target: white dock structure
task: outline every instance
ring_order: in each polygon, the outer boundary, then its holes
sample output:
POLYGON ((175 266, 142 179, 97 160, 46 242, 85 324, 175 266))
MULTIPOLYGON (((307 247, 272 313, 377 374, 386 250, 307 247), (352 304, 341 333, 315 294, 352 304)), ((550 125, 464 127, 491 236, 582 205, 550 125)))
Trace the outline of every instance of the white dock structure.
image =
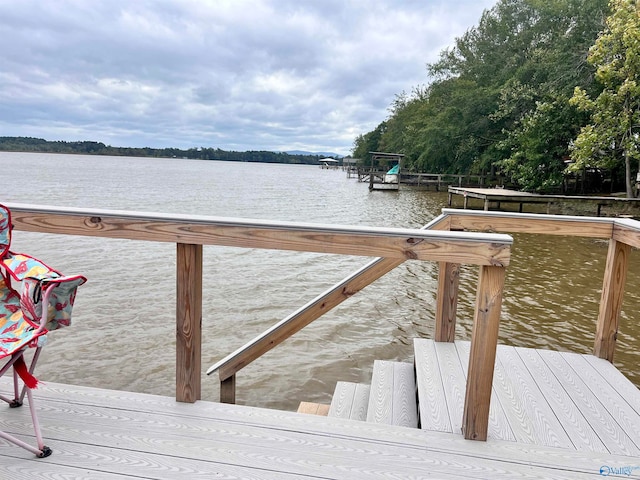
MULTIPOLYGON (((51 479, 83 480, 216 478, 237 479, 400 479, 429 478, 456 479, 508 479, 519 478, 586 479, 604 475, 621 478, 640 478, 640 392, 606 360, 578 355, 499 346, 487 442, 464 440, 461 431, 465 360, 468 355, 468 343, 450 343, 416 340, 421 428, 391 425, 354 419, 319 416, 204 401, 182 403, 168 397, 57 384, 44 384, 35 392, 45 438, 54 454, 42 460, 15 446, 0 442, 0 478, 16 480, 51 479)), ((0 412, 2 428, 31 441, 32 431, 27 407, 0 412)))

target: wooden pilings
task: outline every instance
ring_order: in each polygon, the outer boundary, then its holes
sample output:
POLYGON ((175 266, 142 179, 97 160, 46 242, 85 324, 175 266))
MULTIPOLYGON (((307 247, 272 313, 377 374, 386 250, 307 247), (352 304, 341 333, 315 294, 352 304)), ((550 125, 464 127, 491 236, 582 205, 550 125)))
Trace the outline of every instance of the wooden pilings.
POLYGON ((481 266, 480 270, 473 326, 463 418, 463 434, 466 439, 479 440, 486 440, 488 431, 489 411, 500 318, 500 314, 505 276, 505 267, 481 266))
POLYGON ((630 245, 611 239, 609 245, 603 283, 594 347, 594 355, 607 360, 613 362, 616 341, 627 273, 629 256, 631 249, 630 245))
MULTIPOLYGON (((500 319, 500 315, 505 277, 505 268, 501 266, 481 266, 479 276, 470 353, 463 419, 463 433, 466 439, 479 440, 486 440, 488 431, 489 409, 500 319)), ((434 341, 453 342, 455 338, 456 312, 458 294, 460 265, 442 262, 440 264, 434 341)))
POLYGON ((439 266, 438 287, 436 301, 436 310, 435 331, 434 340, 440 342, 453 342, 455 339, 455 333, 459 280, 459 273, 460 265, 447 262, 439 262, 439 266))
POLYGON ((177 243, 176 302, 176 401, 193 403, 201 398, 201 359, 202 331, 201 327, 202 319, 202 259, 203 249, 202 245, 197 245, 177 243))

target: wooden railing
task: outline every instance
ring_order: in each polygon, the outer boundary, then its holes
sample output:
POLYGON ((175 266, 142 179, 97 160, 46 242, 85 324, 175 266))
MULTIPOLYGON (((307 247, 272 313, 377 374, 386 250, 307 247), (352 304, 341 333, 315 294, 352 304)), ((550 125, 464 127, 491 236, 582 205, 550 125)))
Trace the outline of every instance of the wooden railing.
POLYGON ((208 374, 218 370, 222 384, 221 395, 228 401, 234 398, 236 372, 357 292, 408 259, 438 261, 440 268, 437 298, 435 340, 452 342, 455 336, 459 264, 477 264, 480 268, 473 326, 471 353, 464 411, 463 427, 465 438, 485 440, 505 271, 510 259, 511 237, 496 232, 548 234, 608 239, 609 245, 593 353, 612 362, 614 354, 630 252, 632 248, 640 248, 640 222, 622 219, 577 217, 445 209, 442 215, 422 229, 397 229, 320 225, 211 217, 49 207, 8 203, 15 229, 34 232, 169 242, 177 244, 176 302, 176 400, 192 403, 201 397, 202 277, 203 245, 218 245, 381 257, 372 261, 209 369, 208 374))
MULTIPOLYGON (((631 248, 640 248, 640 222, 628 219, 512 213, 449 209, 442 209, 450 230, 542 234, 607 239, 609 243, 593 351, 595 356, 613 361, 631 248)), ((453 341, 455 328, 455 316, 457 301, 457 278, 455 273, 458 267, 454 262, 441 263, 438 308, 436 315, 436 325, 435 340, 440 341, 453 341)))
MULTIPOLYGON (((631 247, 640 248, 640 222, 621 219, 507 213, 444 209, 443 214, 425 226, 424 230, 478 231, 561 235, 608 239, 610 243, 594 347, 594 355, 613 361, 629 254, 631 247)), ((218 372, 221 377, 221 401, 234 402, 236 375, 238 371, 352 295, 402 263, 403 259, 378 258, 313 300, 291 315, 209 368, 208 374, 218 372)), ((494 363, 499 321, 499 304, 501 300, 504 271, 481 267, 480 277, 473 326, 471 355, 464 412, 463 427, 466 438, 486 439, 486 424, 484 420, 488 414, 490 392, 486 387, 491 384, 493 371, 481 366, 494 363), (482 413, 477 416, 479 409, 468 404, 472 397, 482 405, 482 413)), ((439 272, 434 340, 444 342, 454 342, 455 335, 460 263, 445 260, 439 262, 439 272)))
POLYGON ((166 215, 136 212, 67 208, 18 204, 7 204, 11 211, 14 229, 24 231, 165 242, 177 244, 176 303, 176 400, 184 402, 193 402, 201 398, 202 280, 203 245, 217 245, 380 257, 291 316, 296 321, 282 322, 270 329, 265 337, 250 343, 250 347, 219 368, 228 383, 235 384, 235 372, 343 300, 408 259, 480 265, 469 375, 469 384, 465 405, 465 417, 470 421, 464 436, 480 439, 486 438, 490 394, 505 273, 505 268, 509 263, 512 240, 508 235, 446 231, 449 227, 444 217, 433 223, 434 230, 356 227, 224 218, 189 215, 166 215))

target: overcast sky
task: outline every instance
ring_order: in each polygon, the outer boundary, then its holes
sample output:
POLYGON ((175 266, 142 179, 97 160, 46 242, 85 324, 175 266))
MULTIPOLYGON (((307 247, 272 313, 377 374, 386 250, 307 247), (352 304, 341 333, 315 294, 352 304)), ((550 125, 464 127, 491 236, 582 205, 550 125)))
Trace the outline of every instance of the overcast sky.
POLYGON ((350 153, 356 135, 370 131, 388 116, 388 107, 398 93, 429 82, 425 65, 437 59, 438 53, 478 22, 484 9, 494 6, 495 0, 29 0, 0 0, 0 136, 26 136, 69 141, 90 140, 121 147, 212 147, 227 150, 299 150, 350 153))

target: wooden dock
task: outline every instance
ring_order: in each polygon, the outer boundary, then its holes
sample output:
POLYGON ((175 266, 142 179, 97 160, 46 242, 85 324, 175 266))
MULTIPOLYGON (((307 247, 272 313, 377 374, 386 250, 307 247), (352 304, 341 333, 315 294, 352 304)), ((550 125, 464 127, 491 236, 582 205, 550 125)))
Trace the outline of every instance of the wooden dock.
POLYGON ((593 206, 593 213, 599 217, 602 212, 602 208, 606 206, 619 206, 625 204, 632 204, 640 207, 640 198, 633 198, 606 196, 551 195, 544 195, 499 188, 467 188, 448 186, 448 205, 453 206, 453 196, 463 196, 463 209, 469 208, 469 199, 476 199, 481 200, 484 211, 488 211, 492 208, 500 209, 502 204, 517 204, 522 214, 524 205, 531 204, 547 205, 547 213, 551 213, 551 205, 562 203, 586 203, 593 206))
MULTIPOLYGON (((640 478, 640 392, 606 360, 595 357, 499 346, 494 382, 489 439, 485 442, 466 441, 460 432, 468 342, 447 343, 421 339, 416 341, 416 360, 420 406, 421 428, 416 428, 202 401, 193 404, 176 402, 173 398, 144 394, 46 383, 34 392, 47 445, 54 451, 51 456, 40 460, 21 448, 0 442, 0 478, 27 480, 38 478, 93 479, 145 478, 149 479, 220 478, 266 479, 321 478, 325 479, 480 478, 510 479, 517 478, 588 479, 603 474, 620 478, 640 478)), ((33 440, 27 407, 18 409, 5 408, 0 415, 0 428, 33 440)), ((3 379, 0 386, 3 390, 10 385, 3 379)))
MULTIPOLYGON (((601 475, 640 479, 640 397, 637 389, 613 365, 627 274, 631 252, 640 248, 640 222, 628 219, 575 217, 448 209, 420 230, 302 224, 270 221, 17 205, 11 218, 16 230, 171 242, 176 244, 176 398, 53 384, 43 385, 35 392, 44 438, 54 454, 40 460, 21 448, 0 441, 0 478, 126 479, 239 478, 261 479, 286 478, 372 479, 381 478, 515 478, 586 479, 601 475), (346 394, 328 408, 330 414, 350 411, 347 419, 201 401, 202 261, 204 244, 368 256, 377 257, 208 369, 219 374, 221 399, 234 401, 237 372, 366 286, 408 260, 440 263, 433 339, 416 340, 415 363, 396 366, 390 359, 375 362, 366 409, 360 399, 368 389, 352 389, 359 406, 346 409, 346 394), (585 323, 596 320, 593 356, 497 345, 505 273, 510 261, 512 236, 486 231, 577 236, 609 241, 597 320, 585 314, 585 323), (455 341, 460 264, 479 267, 471 343, 455 341)), ((33 441, 28 408, 6 409, 0 413, 0 429, 33 441)), ((7 378, 0 379, 0 391, 8 388, 7 378)))

